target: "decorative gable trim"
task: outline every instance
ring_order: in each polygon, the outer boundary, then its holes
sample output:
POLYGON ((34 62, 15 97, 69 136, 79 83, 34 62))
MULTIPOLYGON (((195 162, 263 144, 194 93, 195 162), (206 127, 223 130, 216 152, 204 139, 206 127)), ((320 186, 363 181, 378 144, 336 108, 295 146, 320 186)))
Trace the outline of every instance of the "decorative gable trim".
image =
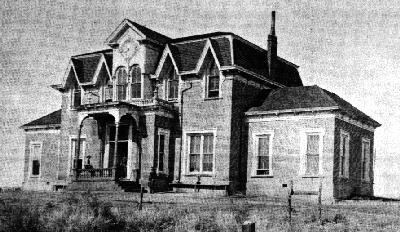
POLYGON ((81 85, 83 86, 94 85, 98 82, 98 77, 100 73, 103 63, 105 67, 108 75, 111 80, 112 78, 111 71, 110 71, 105 58, 104 54, 101 54, 101 57, 98 64, 92 80, 91 82, 82 83, 81 85))
POLYGON ((158 79, 165 62, 168 56, 169 56, 173 64, 175 70, 178 75, 179 75, 179 72, 178 67, 175 60, 174 59, 171 51, 168 44, 165 48, 164 50, 161 58, 158 65, 155 74, 151 77, 158 79))
POLYGON ((77 75, 75 67, 72 61, 72 58, 69 62, 68 66, 65 72, 62 84, 62 88, 65 89, 68 79, 69 74, 71 69, 72 69, 76 80, 78 84, 78 85, 82 85, 81 84, 79 80, 78 75, 77 75))
POLYGON ((145 38, 147 37, 131 23, 128 19, 124 19, 117 27, 107 38, 105 42, 106 43, 112 47, 114 46, 112 45, 116 45, 116 40, 118 40, 121 35, 129 28, 133 29, 136 33, 138 33, 140 37, 145 38))

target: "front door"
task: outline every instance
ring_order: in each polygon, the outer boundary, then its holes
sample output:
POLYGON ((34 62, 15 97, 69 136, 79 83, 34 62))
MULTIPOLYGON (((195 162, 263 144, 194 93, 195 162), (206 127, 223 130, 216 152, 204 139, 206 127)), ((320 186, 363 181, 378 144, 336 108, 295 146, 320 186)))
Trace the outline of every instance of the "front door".
POLYGON ((119 127, 118 138, 115 142, 115 125, 109 125, 108 128, 108 167, 114 167, 114 156, 116 155, 116 163, 115 167, 117 168, 116 173, 118 179, 124 179, 128 177, 127 174, 129 151, 129 147, 132 141, 131 136, 131 126, 126 124, 121 124, 119 127), (117 154, 114 153, 116 144, 118 145, 117 150, 117 154))

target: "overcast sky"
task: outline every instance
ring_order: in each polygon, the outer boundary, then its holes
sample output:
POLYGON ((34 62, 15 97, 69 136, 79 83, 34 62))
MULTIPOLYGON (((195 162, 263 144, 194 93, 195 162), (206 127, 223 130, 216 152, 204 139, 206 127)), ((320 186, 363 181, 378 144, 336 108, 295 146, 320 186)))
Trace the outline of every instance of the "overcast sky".
POLYGON ((266 49, 270 23, 270 11, 277 10, 276 29, 278 40, 278 55, 300 66, 299 71, 305 85, 318 85, 339 95, 383 125, 376 132, 376 192, 381 193, 397 194, 400 188, 393 189, 400 181, 399 139, 400 135, 400 6, 396 1, 295 1, 248 1, 104 1, 25 1, 3 0, 0 11, 2 22, 1 28, 0 105, 0 162, 0 185, 21 183, 22 177, 22 162, 24 150, 24 136, 19 126, 60 108, 60 94, 48 86, 60 83, 71 55, 107 48, 104 42, 107 37, 125 17, 137 22, 172 38, 216 31, 230 31, 266 49))

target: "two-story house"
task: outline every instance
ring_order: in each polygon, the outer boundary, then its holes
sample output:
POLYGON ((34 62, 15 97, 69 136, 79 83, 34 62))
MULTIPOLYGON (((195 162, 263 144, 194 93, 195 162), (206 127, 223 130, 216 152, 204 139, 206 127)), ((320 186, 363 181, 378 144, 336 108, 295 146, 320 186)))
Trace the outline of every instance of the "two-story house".
MULTIPOLYGON (((333 188, 348 189, 342 194, 335 194, 336 198, 348 197, 360 190, 358 171, 348 185, 333 180, 334 172, 350 167, 352 162, 369 162, 361 167, 369 167, 368 177, 372 178, 372 158, 373 131, 379 124, 340 98, 332 100, 329 92, 318 87, 303 87, 296 65, 277 56, 277 38, 275 34, 275 15, 273 11, 267 51, 235 34, 227 32, 218 32, 173 39, 126 19, 115 29, 107 39, 108 50, 72 56, 61 84, 51 86, 62 94, 62 109, 22 126, 26 133, 24 180, 24 189, 48 190, 64 187, 70 190, 86 189, 107 190, 136 190, 140 184, 153 191, 205 189, 253 193, 280 193, 282 187, 278 185, 300 176, 299 185, 308 185, 303 180, 324 179, 328 190, 327 197, 333 197, 333 188), (339 168, 334 160, 342 160, 343 153, 348 155, 348 145, 342 145, 342 136, 352 136, 353 128, 343 132, 336 126, 353 119, 356 130, 366 129, 368 146, 352 150, 353 158, 344 160, 339 168), (296 170, 300 159, 306 168, 303 173, 286 172, 287 168, 296 170), (327 105, 319 104, 323 100, 308 91, 312 88, 327 98, 327 105), (329 114, 329 122, 318 122, 321 114, 329 114), (299 120, 282 120, 281 114, 299 120), (303 124, 303 110, 310 120, 303 124), (306 176, 311 178, 302 179, 304 173, 313 174, 306 176), (364 161, 357 158, 363 156, 364 161)), ((350 138, 343 143, 360 142, 350 138)), ((367 192, 372 195, 371 183, 367 192)))

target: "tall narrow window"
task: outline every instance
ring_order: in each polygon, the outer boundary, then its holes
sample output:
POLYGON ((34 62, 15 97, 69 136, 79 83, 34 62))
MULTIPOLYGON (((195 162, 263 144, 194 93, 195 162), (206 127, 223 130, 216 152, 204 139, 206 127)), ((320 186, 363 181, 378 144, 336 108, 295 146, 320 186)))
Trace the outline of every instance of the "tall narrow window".
POLYGON ((171 66, 169 71, 168 73, 167 88, 168 90, 167 95, 167 99, 170 100, 176 100, 178 97, 178 92, 179 80, 178 76, 175 71, 173 66, 171 66))
POLYGON ((189 149, 189 173, 209 173, 213 172, 214 166, 214 134, 210 133, 205 133, 203 134, 192 134, 188 135, 189 149))
POLYGON ((271 154, 272 144, 271 145, 272 139, 272 134, 264 134, 260 135, 254 136, 256 145, 254 146, 256 147, 255 154, 255 175, 265 176, 266 175, 267 176, 272 174, 272 158, 271 154))
POLYGON ((314 176, 319 174, 320 156, 319 151, 320 151, 319 147, 320 135, 318 134, 307 134, 307 142, 306 159, 306 163, 305 168, 306 166, 305 174, 310 176, 314 176))
POLYGON ((31 166, 30 175, 33 176, 39 176, 40 174, 40 162, 42 150, 42 148, 41 144, 37 143, 32 143, 30 146, 30 154, 31 166))
POLYGON ((339 176, 348 178, 349 176, 349 135, 347 132, 341 131, 340 136, 340 146, 339 165, 339 176))
POLYGON ((72 105, 73 107, 77 107, 81 105, 81 88, 79 86, 75 86, 72 90, 72 97, 71 95, 72 101, 72 105))
POLYGON ((158 147, 157 156, 155 160, 155 165, 154 165, 157 171, 161 172, 164 171, 164 166, 165 148, 165 135, 163 134, 159 134, 158 137, 158 147))
POLYGON ((367 139, 362 139, 362 145, 361 164, 361 179, 367 181, 369 181, 370 175, 369 177, 370 167, 370 141, 367 139))
POLYGON ((112 101, 113 95, 112 87, 112 83, 110 79, 108 78, 105 84, 104 89, 104 93, 103 97, 104 101, 108 102, 111 101, 112 101))
POLYGON ((220 79, 219 72, 218 68, 215 63, 216 62, 210 62, 206 68, 205 74, 206 76, 206 89, 207 89, 206 93, 206 97, 209 98, 216 98, 220 96, 220 83, 219 85, 220 79))
POLYGON ((131 98, 141 98, 141 71, 139 66, 137 65, 136 65, 132 67, 131 72, 132 81, 131 88, 131 98))
POLYGON ((127 98, 126 94, 127 90, 127 73, 124 68, 119 68, 117 71, 117 81, 116 85, 117 91, 117 100, 119 101, 128 99, 127 98))
POLYGON ((71 158, 72 163, 71 165, 72 169, 83 169, 83 161, 85 157, 85 139, 83 138, 80 139, 79 157, 77 154, 77 143, 78 139, 76 138, 72 138, 71 140, 71 144, 70 151, 72 159, 71 158))

